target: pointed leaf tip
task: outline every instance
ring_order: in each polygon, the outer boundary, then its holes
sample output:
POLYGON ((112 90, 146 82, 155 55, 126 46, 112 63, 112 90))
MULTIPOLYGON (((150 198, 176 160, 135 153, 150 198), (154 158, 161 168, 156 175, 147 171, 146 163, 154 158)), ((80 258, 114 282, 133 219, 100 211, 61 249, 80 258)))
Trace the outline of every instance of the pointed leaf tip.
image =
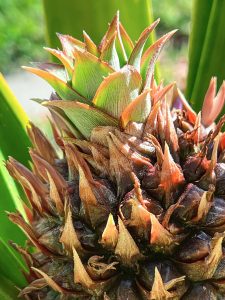
POLYGON ((114 249, 117 243, 118 239, 118 231, 115 224, 112 213, 111 215, 110 213, 109 215, 106 226, 103 232, 101 242, 102 245, 110 249, 114 249))
POLYGON ((76 39, 69 35, 65 35, 60 33, 56 33, 56 34, 60 41, 63 48, 64 53, 68 56, 72 58, 73 58, 73 52, 75 48, 77 48, 81 50, 84 49, 85 46, 84 43, 76 39))
POLYGON ((56 206, 56 208, 60 216, 62 216, 64 213, 63 202, 60 195, 56 185, 52 177, 48 171, 46 171, 47 173, 49 184, 50 193, 50 197, 54 202, 56 206))
POLYGON ((174 35, 177 30, 173 30, 160 38, 146 50, 141 59, 141 73, 143 80, 145 80, 144 88, 149 87, 151 82, 154 71, 155 64, 158 59, 161 52, 166 42, 174 35))
POLYGON ((48 51, 51 54, 60 60, 61 62, 65 67, 68 73, 69 77, 72 77, 73 69, 73 64, 72 59, 65 55, 62 51, 46 47, 44 47, 44 50, 48 51))
POLYGON ((76 250, 73 247, 74 270, 74 283, 79 283, 83 286, 87 288, 91 288, 92 287, 94 283, 93 281, 87 272, 76 250))
POLYGON ((202 124, 206 127, 210 126, 216 119, 220 113, 224 105, 225 101, 225 81, 223 81, 223 82, 216 96, 215 97, 216 91, 216 79, 217 78, 213 77, 210 82, 209 88, 208 89, 206 93, 202 109, 202 121, 201 119, 202 124))
POLYGON ((31 67, 22 67, 26 70, 40 77, 48 82, 62 99, 73 100, 78 100, 82 102, 87 103, 88 101, 82 96, 68 85, 66 81, 58 77, 54 71, 49 72, 45 70, 31 67))
POLYGON ((126 126, 130 121, 144 123, 149 115, 149 114, 151 110, 151 102, 150 91, 148 90, 146 91, 145 91, 141 94, 128 105, 122 113, 121 116, 121 120, 123 128, 127 127, 126 126))
POLYGON ((127 57, 131 57, 130 56, 133 50, 134 46, 132 41, 130 37, 121 23, 119 24, 119 28, 121 36, 122 42, 124 46, 125 52, 126 50, 127 57))
POLYGON ((39 269, 32 267, 32 271, 33 270, 43 277, 48 285, 55 291, 61 294, 65 293, 64 292, 62 288, 49 276, 46 273, 39 269))
POLYGON ((85 97, 90 100, 92 100, 99 86, 103 80, 103 78, 107 76, 114 71, 107 63, 102 61, 92 54, 86 51, 80 51, 77 49, 73 52, 75 59, 75 63, 73 75, 72 80, 72 87, 85 97))
POLYGON ((111 38, 105 42, 104 46, 101 52, 100 59, 109 63, 109 64, 114 70, 119 71, 120 69, 120 63, 118 54, 116 48, 116 41, 118 34, 116 30, 115 32, 111 38))
POLYGON ((158 19, 154 22, 142 32, 131 54, 129 59, 128 64, 132 65, 140 72, 141 59, 143 50, 146 42, 149 37, 151 33, 159 23, 159 19, 158 19))
POLYGON ((166 207, 168 207, 171 203, 170 204, 171 198, 171 192, 179 185, 184 182, 184 178, 183 174, 181 170, 174 161, 172 156, 171 156, 169 148, 167 144, 165 142, 164 158, 162 166, 161 177, 161 184, 165 192, 166 197, 165 202, 166 200, 166 207))
POLYGON ((157 267, 155 267, 155 275, 153 284, 151 294, 151 299, 170 299, 172 297, 171 293, 170 293, 166 290, 160 273, 157 267))
POLYGON ((125 226, 123 222, 119 216, 118 218, 119 232, 117 246, 116 244, 115 254, 119 256, 125 264, 129 265, 133 263, 136 259, 140 258, 141 255, 137 245, 136 244, 131 235, 125 226))
POLYGON ((65 224, 64 226, 60 240, 60 242, 64 244, 64 246, 69 253, 73 253, 73 248, 74 248, 78 251, 83 251, 82 246, 79 240, 74 227, 73 222, 71 209, 69 203, 67 208, 65 224))
POLYGON ((84 31, 83 30, 83 35, 84 39, 85 47, 88 52, 98 57, 100 54, 99 50, 95 43, 92 40, 88 34, 84 31))

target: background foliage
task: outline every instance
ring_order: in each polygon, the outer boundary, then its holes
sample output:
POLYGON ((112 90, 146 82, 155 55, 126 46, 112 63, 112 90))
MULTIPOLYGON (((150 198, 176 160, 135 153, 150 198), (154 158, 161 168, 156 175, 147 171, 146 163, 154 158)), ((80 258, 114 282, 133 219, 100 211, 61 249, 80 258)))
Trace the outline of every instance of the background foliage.
POLYGON ((0 3, 0 66, 1 72, 7 73, 14 70, 27 61, 43 59, 45 54, 45 52, 40 48, 44 46, 44 28, 42 4, 40 0, 2 0, 0 3))
MULTIPOLYGON (((224 65, 225 57, 225 17, 224 19, 225 11, 225 0, 193 0, 192 21, 192 26, 190 40, 189 63, 189 73, 187 83, 187 89, 186 94, 188 99, 190 99, 194 107, 198 112, 201 108, 201 105, 210 80, 212 76, 217 76, 217 90, 225 78, 225 69, 224 65)), ((225 113, 225 108, 222 112, 225 113)))
POLYGON ((186 42, 189 34, 190 17, 190 13, 192 2, 191 0, 160 0, 162 1, 156 0, 152 0, 153 14, 155 17, 155 19, 158 15, 161 19, 161 21, 159 25, 159 32, 164 33, 171 29, 175 28, 179 29, 179 32, 175 35, 180 36, 186 40, 186 42))

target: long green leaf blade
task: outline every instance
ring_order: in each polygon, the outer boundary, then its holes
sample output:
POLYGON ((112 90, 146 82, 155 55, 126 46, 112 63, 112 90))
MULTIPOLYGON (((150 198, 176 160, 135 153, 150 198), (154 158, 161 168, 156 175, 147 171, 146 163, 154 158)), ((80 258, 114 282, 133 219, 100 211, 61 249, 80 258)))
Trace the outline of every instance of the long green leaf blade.
MULTIPOLYGON (((9 240, 12 240, 17 243, 24 245, 25 237, 19 228, 15 226, 12 222, 10 222, 5 211, 6 210, 11 211, 15 211, 16 207, 14 202, 12 198, 19 199, 19 194, 15 184, 8 174, 3 164, 3 157, 0 151, 0 175, 1 189, 0 212, 0 273, 12 281, 19 286, 23 286, 25 282, 20 270, 25 268, 21 258, 12 248, 9 244, 9 240)), ((19 203, 17 203, 17 209, 22 210, 19 203)))
POLYGON ((192 5, 191 32, 189 40, 189 65, 187 83, 186 91, 186 95, 187 99, 190 99, 195 80, 202 52, 202 49, 204 42, 207 30, 209 17, 211 11, 213 0, 194 0, 192 5))
POLYGON ((10 155, 14 157, 18 160, 28 166, 29 158, 28 152, 27 150, 30 145, 28 137, 26 133, 26 126, 28 122, 28 118, 18 101, 10 89, 2 74, 0 72, 0 126, 1 124, 0 133, 0 145, 2 154, 5 159, 10 155))
MULTIPOLYGON (((21 204, 17 194, 16 193, 14 198, 14 192, 17 190, 15 186, 11 189, 11 179, 7 172, 4 171, 5 168, 2 162, 7 160, 8 156, 12 156, 25 165, 29 167, 29 162, 30 158, 28 152, 28 148, 30 145, 29 139, 26 133, 26 126, 28 123, 28 118, 26 114, 18 101, 10 89, 6 81, 0 72, 0 141, 1 171, 2 177, 4 173, 4 180, 6 183, 10 182, 8 185, 10 191, 12 192, 10 198, 5 200, 5 210, 7 210, 10 203, 10 201, 14 201, 15 205, 17 209, 21 208, 21 204)), ((18 187, 21 196, 24 195, 18 187)))
POLYGON ((15 284, 6 278, 4 276, 0 275, 0 299, 3 300, 13 300, 17 299, 18 294, 18 290, 16 289, 15 284))
MULTIPOLYGON (((217 76, 218 88, 222 82, 225 78, 225 69, 223 64, 225 57, 225 37, 224 33, 225 23, 224 15, 225 9, 225 0, 214 0, 213 2, 208 21, 207 31, 205 37, 204 42, 202 46, 202 50, 197 72, 194 78, 194 85, 191 92, 191 99, 196 110, 200 110, 201 109, 205 94, 212 76, 217 76)), ((191 60, 189 64, 194 64, 191 60)))
POLYGON ((29 165, 29 158, 27 149, 30 144, 25 129, 28 119, 22 108, 10 89, 2 75, 0 73, 0 153, 0 180, 1 184, 0 213, 0 273, 18 286, 23 286, 25 282, 20 270, 24 268, 22 260, 15 252, 7 241, 12 240, 17 243, 23 245, 25 241, 25 237, 21 231, 13 224, 9 221, 5 211, 15 211, 16 209, 23 213, 23 208, 20 200, 20 196, 24 196, 22 192, 20 193, 16 185, 8 173, 4 165, 4 162, 10 154, 26 165, 29 165))

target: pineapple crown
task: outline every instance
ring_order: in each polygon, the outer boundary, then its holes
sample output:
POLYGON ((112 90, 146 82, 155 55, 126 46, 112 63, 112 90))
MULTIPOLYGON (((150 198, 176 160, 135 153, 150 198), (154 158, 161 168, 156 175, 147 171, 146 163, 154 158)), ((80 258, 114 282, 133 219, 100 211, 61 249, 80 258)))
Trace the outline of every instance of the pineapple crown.
MULTIPOLYGON (((54 88, 55 92, 49 101, 36 100, 46 106, 58 116, 72 136, 89 139, 93 128, 100 126, 120 126, 124 129, 130 122, 145 123, 152 109, 152 106, 162 99, 169 90, 174 86, 174 93, 171 105, 180 106, 186 109, 192 123, 196 121, 197 117, 173 82, 164 88, 162 82, 158 87, 154 80, 154 72, 155 64, 165 44, 177 30, 173 30, 160 38, 145 50, 145 45, 152 32, 158 24, 159 18, 143 31, 135 45, 133 43, 120 21, 118 12, 111 22, 98 47, 84 31, 84 43, 68 35, 58 34, 63 50, 44 48, 58 59, 63 64, 49 63, 34 63, 34 67, 23 67, 27 70, 43 78, 54 88)), ((212 78, 203 106, 201 123, 206 127, 210 126, 219 114, 224 104, 225 86, 224 82, 216 97, 216 78, 212 78)))
MULTIPOLYGON (((159 19, 143 31, 135 46, 119 20, 119 13, 117 13, 110 25, 99 46, 94 43, 88 35, 84 32, 84 42, 79 41, 71 36, 58 34, 63 50, 58 50, 47 48, 45 49, 60 60, 62 65, 54 63, 38 63, 33 67, 25 67, 26 70, 38 75, 47 81, 54 89, 56 93, 51 100, 56 100, 42 103, 64 118, 64 121, 76 137, 89 139, 92 129, 98 126, 118 126, 119 124, 124 128, 130 121, 141 122, 145 122, 151 110, 151 103, 150 86, 152 84, 155 63, 165 43, 174 34, 176 30, 172 31, 165 35, 152 45, 144 52, 144 46, 151 33, 159 22, 159 19), (68 125, 72 123, 73 129, 68 125)), ((173 85, 169 85, 166 90, 167 90, 173 85)))
MULTIPOLYGON (((190 121, 196 122, 197 116, 173 82, 165 87, 161 84, 157 87, 154 78, 154 72, 155 64, 165 44, 174 34, 178 30, 173 30, 160 38, 145 50, 145 45, 152 32, 160 22, 159 18, 143 31, 135 45, 119 20, 119 12, 117 12, 98 47, 84 31, 84 43, 68 35, 57 34, 64 50, 57 50, 49 48, 44 48, 63 64, 49 63, 34 63, 35 67, 23 67, 27 70, 43 78, 54 88, 55 92, 49 101, 36 100, 46 106, 58 116, 72 136, 89 139, 93 128, 100 126, 121 126, 123 130, 130 122, 145 123, 151 111, 154 104, 161 100, 170 89, 175 85, 172 105, 184 107, 187 111, 190 121)), ((202 110, 202 118, 201 123, 206 127, 210 126, 219 114, 224 104, 225 92, 224 82, 216 97, 216 77, 211 79, 202 110)))

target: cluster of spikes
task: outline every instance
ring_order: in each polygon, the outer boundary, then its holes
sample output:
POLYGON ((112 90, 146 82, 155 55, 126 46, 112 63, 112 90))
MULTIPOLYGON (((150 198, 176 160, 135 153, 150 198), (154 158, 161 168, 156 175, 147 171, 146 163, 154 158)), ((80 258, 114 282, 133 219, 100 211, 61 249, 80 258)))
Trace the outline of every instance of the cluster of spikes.
POLYGON ((134 46, 120 22, 117 13, 98 47, 85 32, 83 43, 68 35, 59 35, 63 50, 46 49, 59 59, 60 63, 40 63, 26 69, 48 81, 55 91, 48 100, 36 100, 49 108, 54 139, 58 146, 57 151, 39 129, 31 123, 27 130, 33 146, 30 153, 33 163, 33 172, 11 157, 6 164, 10 174, 21 184, 29 201, 29 206, 24 203, 25 217, 18 213, 10 213, 9 218, 23 230, 29 239, 25 248, 13 243, 14 248, 23 256, 30 272, 24 272, 28 283, 20 292, 20 297, 31 300, 71 300, 76 299, 133 300, 163 300, 224 299, 225 295, 225 204, 225 134, 220 132, 225 120, 221 118, 218 123, 214 123, 224 105, 225 97, 225 83, 216 91, 216 78, 211 79, 201 112, 196 115, 174 83, 164 86, 155 82, 154 77, 155 64, 164 45, 175 31, 166 34, 145 50, 145 44, 158 20, 145 29, 134 46))

